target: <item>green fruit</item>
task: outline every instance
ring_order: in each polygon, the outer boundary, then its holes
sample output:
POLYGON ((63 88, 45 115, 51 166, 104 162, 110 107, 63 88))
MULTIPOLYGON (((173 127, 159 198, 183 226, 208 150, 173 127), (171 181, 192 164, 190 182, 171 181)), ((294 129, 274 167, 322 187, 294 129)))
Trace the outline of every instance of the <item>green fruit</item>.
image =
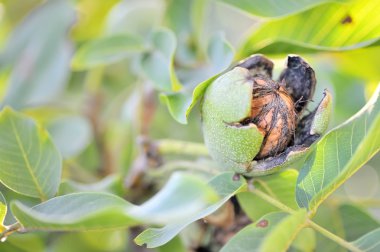
POLYGON ((315 110, 305 116, 301 116, 307 102, 311 97, 305 97, 302 101, 294 99, 300 96, 299 88, 306 94, 312 95, 316 83, 314 73, 310 66, 301 58, 297 56, 288 56, 288 66, 281 75, 279 82, 270 80, 273 64, 267 59, 260 55, 254 55, 241 63, 236 67, 220 76, 208 86, 205 92, 201 106, 203 132, 206 146, 214 160, 225 170, 231 170, 246 176, 257 176, 269 174, 283 168, 296 166, 305 159, 313 143, 326 131, 331 111, 331 95, 326 91, 324 97, 315 110), (258 84, 256 77, 271 83, 271 88, 268 92, 290 91, 291 106, 283 111, 279 110, 284 107, 281 100, 275 104, 269 103, 264 99, 262 111, 266 111, 270 116, 261 116, 259 120, 270 120, 264 123, 260 122, 257 117, 253 117, 253 109, 257 109, 257 95, 254 96, 258 84), (271 140, 273 148, 277 147, 276 142, 281 143, 281 138, 285 138, 280 148, 269 156, 262 155, 261 151, 267 142, 271 140), (293 113, 289 108, 295 108, 294 113, 298 113, 297 120, 283 113, 293 113), (269 134, 273 128, 280 133, 275 135, 278 139, 269 134), (290 130, 281 130, 290 125, 290 130), (266 109, 271 106, 271 110, 266 109))
POLYGON ((208 148, 211 155, 220 165, 226 169, 232 169, 238 173, 242 173, 246 172, 252 161, 260 150, 263 139, 263 136, 253 123, 244 126, 239 123, 250 115, 251 111, 252 90, 253 88, 252 81, 249 81, 250 74, 248 69, 237 67, 218 78, 207 88, 202 105, 202 120, 205 143, 208 148))

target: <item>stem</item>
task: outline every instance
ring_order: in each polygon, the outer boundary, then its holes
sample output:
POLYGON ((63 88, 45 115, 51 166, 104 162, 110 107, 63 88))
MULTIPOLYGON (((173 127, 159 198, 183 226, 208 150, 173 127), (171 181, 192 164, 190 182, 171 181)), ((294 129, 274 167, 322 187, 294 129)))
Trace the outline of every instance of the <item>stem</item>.
POLYGON ((182 141, 178 140, 167 139, 163 139, 155 142, 156 145, 158 150, 161 154, 176 154, 180 155, 201 156, 209 156, 209 154, 208 150, 204 144, 200 143, 182 141))
POLYGON ((288 213, 290 214, 294 214, 296 211, 287 206, 274 198, 263 192, 259 190, 252 188, 254 189, 250 189, 251 192, 267 202, 275 206, 283 211, 288 213))
POLYGON ((7 226, 7 229, 0 233, 0 239, 1 241, 5 241, 6 238, 13 233, 22 229, 22 227, 20 223, 17 222, 9 226, 7 226))
POLYGON ((308 221, 308 225, 319 232, 326 237, 340 245, 350 251, 357 252, 362 252, 362 250, 358 248, 351 243, 347 241, 332 233, 326 229, 320 226, 314 222, 310 220, 308 221))
MULTIPOLYGON (((335 242, 345 248, 351 251, 356 252, 361 252, 362 250, 358 248, 351 243, 347 241, 332 233, 326 229, 320 226, 311 220, 309 219, 307 222, 308 226, 316 230, 329 239, 335 242)), ((251 183, 248 185, 249 191, 256 195, 267 202, 287 213, 292 214, 296 212, 296 211, 290 208, 276 199, 259 190, 254 188, 251 183)))

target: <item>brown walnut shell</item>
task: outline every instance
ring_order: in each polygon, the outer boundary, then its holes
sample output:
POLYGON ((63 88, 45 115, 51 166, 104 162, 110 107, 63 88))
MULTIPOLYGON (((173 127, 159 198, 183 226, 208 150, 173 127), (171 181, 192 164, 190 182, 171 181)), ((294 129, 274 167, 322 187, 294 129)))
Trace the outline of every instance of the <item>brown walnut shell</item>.
POLYGON ((259 130, 263 133, 264 137, 261 149, 256 158, 260 159, 279 154, 285 149, 293 138, 296 124, 296 115, 294 106, 294 102, 283 86, 272 80, 263 76, 253 77, 253 95, 251 105, 251 122, 258 126, 259 130))

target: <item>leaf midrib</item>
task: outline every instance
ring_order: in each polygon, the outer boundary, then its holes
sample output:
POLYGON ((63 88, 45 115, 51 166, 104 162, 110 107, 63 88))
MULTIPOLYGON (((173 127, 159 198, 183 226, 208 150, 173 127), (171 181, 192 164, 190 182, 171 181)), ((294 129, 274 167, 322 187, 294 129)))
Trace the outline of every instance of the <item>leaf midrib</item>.
POLYGON ((21 152, 24 161, 28 171, 31 176, 32 180, 35 185, 38 192, 40 196, 41 200, 43 200, 43 201, 47 199, 46 195, 43 193, 42 189, 39 185, 38 181, 33 171, 33 169, 30 163, 24 148, 21 141, 20 137, 18 133, 15 125, 12 118, 10 118, 10 121, 13 133, 15 136, 17 143, 18 146, 21 152))

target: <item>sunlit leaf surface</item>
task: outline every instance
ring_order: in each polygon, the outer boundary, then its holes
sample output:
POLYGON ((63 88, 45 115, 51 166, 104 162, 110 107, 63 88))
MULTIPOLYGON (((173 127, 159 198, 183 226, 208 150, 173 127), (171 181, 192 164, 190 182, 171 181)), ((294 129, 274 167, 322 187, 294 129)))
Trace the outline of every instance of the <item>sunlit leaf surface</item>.
POLYGON ((341 125, 327 133, 317 144, 314 152, 309 156, 300 172, 297 182, 297 187, 296 192, 297 202, 301 207, 305 207, 313 211, 333 192, 353 174, 380 149, 380 102, 378 98, 380 90, 380 84, 375 93, 362 110, 341 125))
POLYGON ((269 53, 298 53, 308 51, 338 51, 355 49, 372 45, 376 45, 380 37, 379 17, 376 13, 380 12, 380 5, 375 1, 369 1, 365 2, 357 0, 347 4, 332 3, 320 6, 304 12, 281 19, 276 20, 265 23, 252 33, 238 52, 239 56, 242 58, 256 52, 269 53))
POLYGON ((256 16, 269 17, 276 17, 285 16, 306 10, 314 7, 319 5, 331 2, 349 2, 346 0, 304 0, 300 1, 282 0, 263 1, 259 0, 218 0, 220 1, 233 6, 243 11, 256 16))

